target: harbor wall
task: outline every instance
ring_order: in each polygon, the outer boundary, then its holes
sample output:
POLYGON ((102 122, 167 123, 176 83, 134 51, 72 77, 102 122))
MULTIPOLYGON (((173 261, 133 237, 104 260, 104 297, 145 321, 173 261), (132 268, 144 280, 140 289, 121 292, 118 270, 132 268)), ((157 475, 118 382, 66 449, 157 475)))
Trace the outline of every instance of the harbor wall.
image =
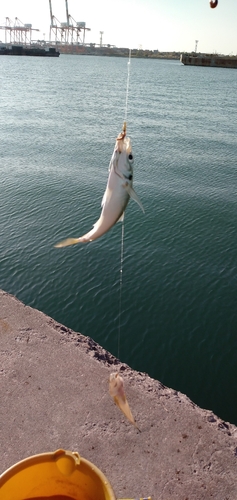
POLYGON ((1 426, 0 441, 0 474, 13 464, 29 456, 55 450, 59 448, 75 451, 98 466, 111 482, 117 498, 136 498, 150 496, 155 500, 185 499, 192 500, 224 499, 237 500, 237 427, 220 419, 209 410, 200 409, 185 395, 150 378, 147 374, 135 371, 101 347, 91 338, 75 332, 39 311, 27 306, 8 293, 0 290, 0 420, 1 426), (123 377, 128 401, 141 433, 129 423, 112 400, 108 391, 108 380, 111 372, 119 372, 123 377))

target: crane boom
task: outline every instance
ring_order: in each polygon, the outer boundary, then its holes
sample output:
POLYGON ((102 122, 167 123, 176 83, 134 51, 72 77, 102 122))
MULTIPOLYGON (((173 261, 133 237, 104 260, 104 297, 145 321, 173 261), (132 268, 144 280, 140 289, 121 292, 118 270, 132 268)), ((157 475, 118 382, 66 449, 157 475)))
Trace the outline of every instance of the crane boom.
POLYGON ((68 2, 69 1, 65 0, 66 12, 67 25, 69 26, 69 17, 68 6, 68 2))
POLYGON ((51 25, 52 27, 53 25, 53 18, 52 9, 52 5, 51 0, 49 0, 50 15, 51 25))

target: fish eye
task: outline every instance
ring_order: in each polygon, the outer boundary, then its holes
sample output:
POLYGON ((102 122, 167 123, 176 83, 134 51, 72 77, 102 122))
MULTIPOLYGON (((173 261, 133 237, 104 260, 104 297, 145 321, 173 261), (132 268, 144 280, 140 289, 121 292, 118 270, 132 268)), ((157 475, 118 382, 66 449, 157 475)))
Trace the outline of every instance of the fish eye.
POLYGON ((128 156, 128 160, 130 164, 132 164, 134 159, 132 154, 131 152, 128 156))

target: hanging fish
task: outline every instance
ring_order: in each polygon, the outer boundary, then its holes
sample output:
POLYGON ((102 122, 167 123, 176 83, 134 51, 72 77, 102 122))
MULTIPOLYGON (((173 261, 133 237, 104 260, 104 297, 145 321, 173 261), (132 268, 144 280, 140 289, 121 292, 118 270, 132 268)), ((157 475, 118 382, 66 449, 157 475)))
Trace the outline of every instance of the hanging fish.
POLYGON ((93 229, 81 237, 77 238, 69 238, 58 243, 54 246, 57 248, 63 247, 79 243, 86 243, 94 240, 100 237, 112 228, 118 220, 123 220, 124 212, 131 196, 139 205, 144 213, 144 209, 140 201, 133 188, 133 165, 134 161, 130 137, 126 137, 126 122, 124 122, 123 130, 116 139, 115 147, 111 159, 109 167, 109 176, 105 192, 101 203, 102 209, 100 217, 94 225, 93 229))
POLYGON ((212 8, 216 8, 218 4, 218 0, 213 0, 215 1, 211 0, 210 3, 210 7, 212 8))
POLYGON ((136 423, 132 414, 129 406, 127 401, 124 389, 124 382, 122 377, 117 373, 111 373, 109 379, 109 392, 115 403, 120 409, 131 423, 141 432, 136 423))

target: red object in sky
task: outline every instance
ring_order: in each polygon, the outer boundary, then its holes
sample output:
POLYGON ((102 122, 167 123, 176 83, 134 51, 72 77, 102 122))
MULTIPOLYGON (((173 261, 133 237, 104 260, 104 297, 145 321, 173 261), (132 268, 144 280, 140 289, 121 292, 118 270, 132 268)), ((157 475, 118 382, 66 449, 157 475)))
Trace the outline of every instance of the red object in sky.
POLYGON ((218 4, 218 0, 213 0, 215 1, 211 0, 210 3, 210 7, 213 8, 217 7, 218 4))

